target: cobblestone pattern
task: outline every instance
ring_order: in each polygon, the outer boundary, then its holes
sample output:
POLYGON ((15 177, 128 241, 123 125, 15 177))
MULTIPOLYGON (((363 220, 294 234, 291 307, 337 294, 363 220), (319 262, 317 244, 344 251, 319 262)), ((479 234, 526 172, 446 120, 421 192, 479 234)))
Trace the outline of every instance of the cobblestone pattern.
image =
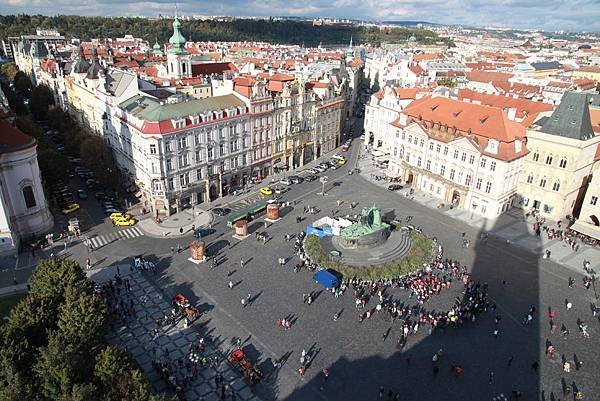
MULTIPOLYGON (((158 392, 172 393, 163 379, 152 366, 153 357, 164 362, 168 357, 172 361, 187 358, 190 344, 197 343, 203 333, 199 327, 198 320, 185 329, 181 319, 177 324, 162 327, 159 335, 155 340, 153 330, 157 327, 153 318, 169 316, 172 310, 170 299, 159 290, 143 275, 136 272, 130 272, 128 265, 121 265, 120 269, 122 279, 129 279, 131 290, 127 295, 127 303, 130 298, 134 299, 136 316, 128 320, 125 324, 115 325, 114 329, 106 338, 110 344, 123 346, 129 351, 149 380, 153 388, 158 392)), ((207 360, 214 360, 218 362, 199 367, 197 377, 187 385, 186 394, 189 400, 198 400, 211 401, 220 399, 221 391, 216 387, 214 378, 219 373, 223 376, 225 384, 234 389, 237 400, 248 401, 259 401, 240 374, 227 363, 225 355, 205 339, 206 348, 205 355, 207 360)), ((182 378, 185 368, 177 370, 182 378)), ((227 391, 227 398, 230 398, 230 391, 227 391)))

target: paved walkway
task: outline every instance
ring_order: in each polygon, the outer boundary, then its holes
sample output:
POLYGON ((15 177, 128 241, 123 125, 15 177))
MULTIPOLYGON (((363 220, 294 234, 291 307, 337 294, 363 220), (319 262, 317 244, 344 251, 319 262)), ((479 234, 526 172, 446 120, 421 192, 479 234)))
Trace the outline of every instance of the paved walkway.
MULTIPOLYGON (((536 236, 532 226, 535 221, 533 218, 525 219, 521 210, 514 208, 495 219, 487 219, 460 208, 450 209, 447 205, 443 208, 436 208, 442 201, 427 193, 416 190, 410 197, 414 201, 436 210, 479 230, 506 240, 517 245, 540 254, 547 250, 551 250, 551 259, 559 263, 584 274, 583 265, 584 260, 590 261, 593 270, 600 271, 600 249, 588 246, 580 242, 580 248, 576 253, 566 243, 557 239, 549 239, 543 231, 540 237, 536 236), (524 220, 528 224, 523 224, 524 220)), ((358 166, 361 170, 361 176, 378 186, 387 187, 390 183, 384 180, 375 180, 374 175, 385 176, 384 171, 374 166, 369 156, 358 159, 358 166)), ((408 196, 409 187, 399 191, 389 193, 397 196, 408 196)), ((555 223, 547 220, 547 225, 556 227, 555 223)))
MULTIPOLYGON (((177 324, 162 328, 158 337, 153 340, 153 329, 157 327, 153 318, 166 316, 170 316, 172 307, 169 301, 174 294, 166 294, 156 287, 146 275, 130 271, 130 264, 120 264, 99 270, 86 272, 89 278, 98 283, 103 283, 114 277, 118 270, 123 279, 128 279, 131 286, 131 292, 127 292, 125 302, 133 299, 136 316, 125 324, 117 325, 107 338, 108 343, 123 345, 133 356, 155 390, 162 392, 167 391, 166 383, 153 367, 152 359, 171 362, 176 366, 179 359, 183 363, 174 376, 181 380, 188 370, 185 366, 185 361, 189 355, 189 346, 193 343, 197 345, 202 336, 207 347, 204 354, 207 360, 218 361, 214 364, 199 366, 197 377, 187 385, 186 394, 189 400, 215 401, 220 399, 221 391, 215 384, 215 377, 220 373, 224 379, 224 383, 235 391, 236 400, 247 401, 259 401, 240 374, 227 363, 225 354, 214 345, 208 334, 203 332, 199 318, 187 328, 183 328, 183 321, 179 321, 177 324)), ((229 400, 230 391, 226 393, 229 400)))
POLYGON ((136 227, 149 236, 159 238, 175 238, 185 236, 190 234, 192 230, 192 225, 196 229, 207 227, 212 223, 213 219, 212 213, 202 209, 198 206, 193 209, 187 209, 167 217, 161 217, 161 223, 157 223, 154 218, 148 217, 139 221, 136 227))

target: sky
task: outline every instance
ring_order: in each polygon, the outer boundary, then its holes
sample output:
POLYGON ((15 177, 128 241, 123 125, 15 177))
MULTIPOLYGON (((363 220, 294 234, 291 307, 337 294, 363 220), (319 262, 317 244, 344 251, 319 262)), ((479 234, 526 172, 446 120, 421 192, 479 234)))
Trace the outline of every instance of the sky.
MULTIPOLYGON (((475 26, 491 26, 522 29, 566 30, 571 31, 600 31, 600 0, 443 0, 304 0, 300 1, 288 0, 219 0, 178 0, 177 4, 180 14, 193 15, 266 16, 300 16, 363 19, 382 21, 397 20, 416 20, 447 24, 461 24, 475 26)), ((173 15, 175 8, 175 1, 169 0, 0 0, 0 14, 14 14, 19 13, 52 15, 67 14, 106 16, 143 16, 156 17, 159 13, 173 15)))

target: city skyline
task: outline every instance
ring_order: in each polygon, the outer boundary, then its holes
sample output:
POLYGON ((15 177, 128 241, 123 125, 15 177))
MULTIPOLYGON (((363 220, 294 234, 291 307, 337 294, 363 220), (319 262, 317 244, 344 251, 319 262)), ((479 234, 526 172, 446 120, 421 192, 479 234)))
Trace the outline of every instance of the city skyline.
MULTIPOLYGON (((223 15, 245 17, 293 16, 323 18, 341 18, 378 21, 412 20, 443 24, 455 24, 484 27, 496 27, 520 29, 542 29, 548 31, 600 31, 600 7, 595 0, 582 0, 571 2, 552 0, 544 3, 542 8, 539 2, 530 0, 508 0, 484 2, 480 0, 451 0, 447 1, 435 0, 416 1, 394 0, 383 3, 372 0, 361 1, 353 0, 337 0, 333 1, 309 0, 290 7, 289 3, 279 0, 250 1, 228 0, 221 1, 216 5, 211 1, 178 1, 177 6, 180 13, 186 15, 223 15)), ((0 14, 17 14, 22 13, 51 15, 64 14, 106 16, 137 16, 154 17, 160 14, 173 14, 175 10, 175 2, 160 0, 139 2, 130 0, 119 1, 111 0, 97 0, 81 3, 68 0, 51 1, 47 0, 26 1, 22 0, 10 0, 0 6, 0 14), (114 7, 118 3, 120 7, 114 7)))

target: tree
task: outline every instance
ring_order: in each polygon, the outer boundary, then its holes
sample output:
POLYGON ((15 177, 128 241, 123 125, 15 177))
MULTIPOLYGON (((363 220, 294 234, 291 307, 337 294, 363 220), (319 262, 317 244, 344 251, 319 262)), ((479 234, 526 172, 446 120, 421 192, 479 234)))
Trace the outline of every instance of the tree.
POLYGON ((15 75, 13 79, 13 83, 15 90, 19 95, 23 96, 27 96, 32 86, 31 80, 26 74, 19 70, 15 75))
POLYGON ((67 341, 57 332, 50 332, 48 345, 39 350, 39 356, 34 366, 34 371, 36 374, 40 393, 49 400, 65 401, 69 400, 74 384, 83 382, 90 367, 86 360, 85 355, 78 343, 74 344, 67 341))
POLYGON ((31 294, 36 297, 50 300, 52 302, 56 312, 58 312, 59 305, 64 302, 67 288, 72 287, 81 292, 89 292, 93 291, 93 286, 87 279, 84 273, 78 263, 74 261, 66 259, 48 259, 40 262, 37 266, 30 278, 31 294))
POLYGON ((80 156, 84 165, 88 166, 95 174, 98 180, 104 185, 109 188, 116 189, 118 182, 118 170, 115 164, 111 150, 99 136, 89 136, 81 145, 80 152, 80 156))
POLYGON ((70 166, 68 159, 61 153, 60 153, 53 148, 47 147, 38 148, 38 164, 44 181, 48 188, 52 188, 56 184, 65 177, 66 172, 69 170, 70 166))
POLYGON ((441 78, 437 81, 438 85, 443 86, 450 88, 452 88, 456 87, 456 83, 454 80, 447 78, 441 78))
POLYGON ((3 75, 10 81, 12 82, 17 72, 19 71, 18 68, 14 62, 11 62, 3 64, 0 70, 3 75))
POLYGON ((53 94, 51 90, 48 86, 44 85, 38 85, 33 88, 31 92, 30 110, 36 119, 41 120, 45 120, 50 106, 54 104, 54 98, 53 94))
POLYGON ((66 287, 65 300, 61 305, 59 309, 58 320, 58 328, 63 339, 70 343, 77 344, 88 349, 90 349, 99 345, 105 333, 107 317, 107 309, 105 301, 92 293, 82 292, 73 287, 66 287))

